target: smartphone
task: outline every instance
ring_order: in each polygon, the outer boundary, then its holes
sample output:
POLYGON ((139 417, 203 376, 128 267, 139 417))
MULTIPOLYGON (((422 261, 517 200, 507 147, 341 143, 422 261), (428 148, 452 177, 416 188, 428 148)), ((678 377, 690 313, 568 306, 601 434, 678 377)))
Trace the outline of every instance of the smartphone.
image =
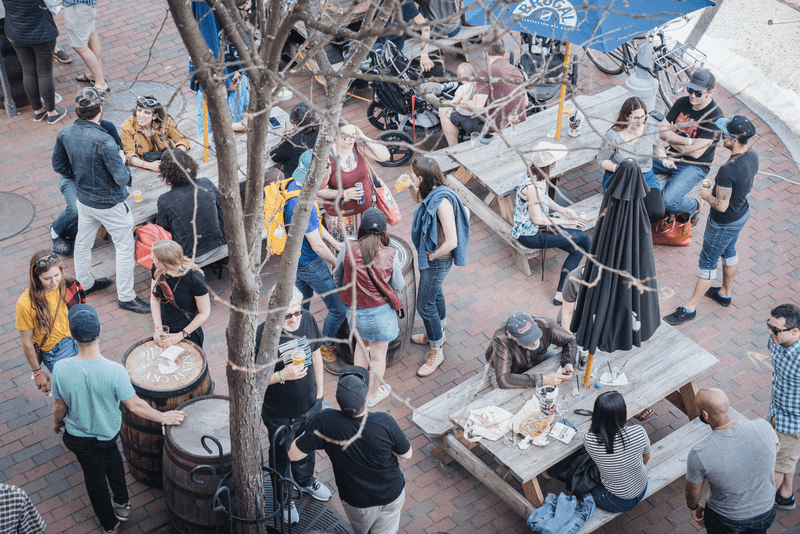
POLYGON ((280 121, 275 117, 271 116, 269 120, 270 126, 274 128, 280 128, 282 125, 280 121))

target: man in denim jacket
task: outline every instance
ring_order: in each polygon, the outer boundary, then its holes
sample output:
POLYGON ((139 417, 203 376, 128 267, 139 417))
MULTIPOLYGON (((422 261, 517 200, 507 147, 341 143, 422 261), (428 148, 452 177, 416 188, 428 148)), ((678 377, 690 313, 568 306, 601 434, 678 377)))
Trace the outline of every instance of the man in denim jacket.
POLYGON ((118 304, 121 308, 139 313, 149 313, 150 306, 136 296, 134 288, 135 247, 133 233, 134 219, 131 211, 125 202, 128 195, 126 186, 131 183, 130 171, 121 158, 115 140, 99 125, 102 119, 104 98, 96 88, 84 88, 76 95, 76 122, 62 129, 57 137, 52 158, 53 169, 62 176, 74 180, 77 192, 78 232, 75 242, 74 257, 76 276, 87 294, 110 286, 112 282, 107 278, 95 280, 90 271, 92 256, 91 250, 98 230, 102 224, 112 238, 116 251, 116 269, 118 304))

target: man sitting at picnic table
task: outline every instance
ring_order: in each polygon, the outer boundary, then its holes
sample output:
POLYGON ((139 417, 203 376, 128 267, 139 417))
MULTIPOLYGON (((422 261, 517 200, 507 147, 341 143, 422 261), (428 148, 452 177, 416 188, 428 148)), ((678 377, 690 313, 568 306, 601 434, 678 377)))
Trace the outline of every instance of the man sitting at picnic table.
POLYGON ((562 381, 572 377, 577 351, 575 336, 547 317, 537 315, 533 317, 523 312, 516 312, 495 332, 491 343, 485 353, 486 360, 494 369, 496 373, 489 373, 490 380, 495 388, 509 389, 538 387, 544 385, 559 385, 562 381), (526 374, 524 373, 549 357, 548 350, 551 344, 561 348, 561 362, 562 372, 543 374, 526 374))

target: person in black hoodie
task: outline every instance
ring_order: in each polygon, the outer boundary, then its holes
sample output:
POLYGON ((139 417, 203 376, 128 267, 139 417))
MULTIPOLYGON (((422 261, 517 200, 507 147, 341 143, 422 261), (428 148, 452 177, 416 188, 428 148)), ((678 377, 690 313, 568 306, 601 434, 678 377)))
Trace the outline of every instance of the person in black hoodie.
POLYGON ((198 165, 191 156, 180 150, 166 150, 162 156, 160 166, 160 178, 172 189, 157 199, 157 224, 172 233, 172 239, 181 245, 185 256, 199 264, 214 254, 226 243, 219 190, 211 181, 203 177, 197 178, 198 165), (195 211, 195 189, 197 189, 196 199, 197 205, 195 211))
POLYGON ((294 128, 292 135, 270 151, 270 157, 274 162, 283 164, 283 171, 286 178, 291 177, 298 165, 300 156, 307 150, 313 149, 317 138, 319 126, 315 114, 303 103, 299 103, 290 110, 290 120, 294 128))

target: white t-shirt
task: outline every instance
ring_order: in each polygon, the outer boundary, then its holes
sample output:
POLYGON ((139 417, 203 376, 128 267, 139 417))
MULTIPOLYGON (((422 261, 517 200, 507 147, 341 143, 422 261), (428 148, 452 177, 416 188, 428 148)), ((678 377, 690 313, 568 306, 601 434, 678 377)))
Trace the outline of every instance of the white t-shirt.
POLYGON ((474 116, 473 110, 465 104, 473 99, 476 91, 476 82, 464 82, 456 89, 455 96, 461 96, 461 101, 456 106, 456 111, 462 115, 467 116, 474 116))

